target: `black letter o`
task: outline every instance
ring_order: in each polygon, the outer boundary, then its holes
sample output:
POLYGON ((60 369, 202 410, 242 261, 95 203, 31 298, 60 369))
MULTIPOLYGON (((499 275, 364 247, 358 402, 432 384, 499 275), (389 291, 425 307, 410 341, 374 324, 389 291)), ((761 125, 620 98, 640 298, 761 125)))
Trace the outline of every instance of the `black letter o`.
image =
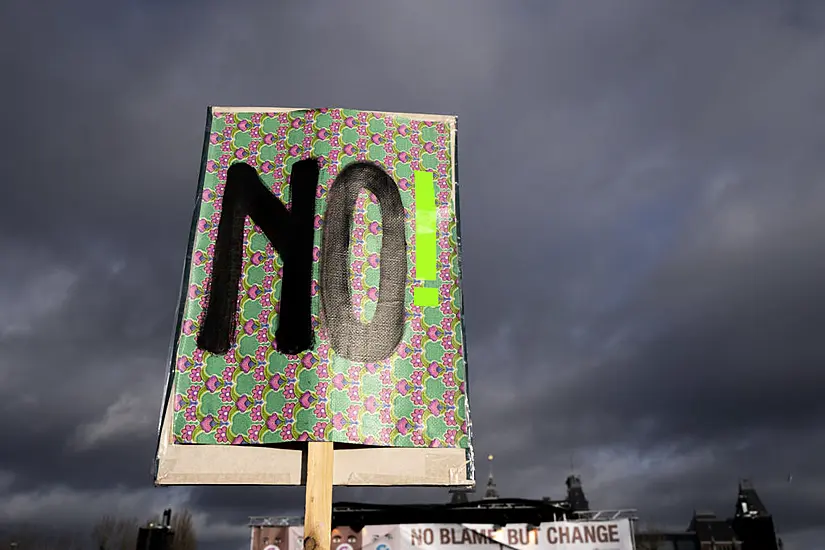
POLYGON ((353 361, 370 362, 383 360, 390 356, 401 341, 404 328, 405 294, 407 275, 407 263, 404 208, 397 185, 383 169, 373 163, 355 162, 342 169, 328 192, 326 217, 321 250, 320 283, 321 301, 329 331, 331 347, 339 354, 353 361), (380 277, 378 302, 374 316, 369 323, 363 323, 353 314, 349 259, 353 212, 358 195, 363 187, 378 198, 381 211, 382 229, 382 243, 380 255, 380 277))

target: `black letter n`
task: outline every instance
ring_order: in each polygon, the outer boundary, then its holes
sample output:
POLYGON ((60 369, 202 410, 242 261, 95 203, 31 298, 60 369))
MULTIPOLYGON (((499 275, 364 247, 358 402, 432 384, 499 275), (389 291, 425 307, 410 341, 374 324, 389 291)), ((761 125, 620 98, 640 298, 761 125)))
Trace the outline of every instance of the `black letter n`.
POLYGON ((291 212, 265 187, 254 168, 245 163, 235 163, 228 169, 213 263, 207 310, 197 341, 198 347, 216 354, 223 354, 229 350, 236 323, 239 282, 242 268, 243 252, 243 231, 246 215, 259 226, 278 253, 283 263, 278 324, 275 336, 277 350, 284 354, 296 354, 311 348, 313 341, 313 332, 311 322, 311 295, 315 202, 319 171, 318 163, 314 158, 294 163, 290 180, 291 212))

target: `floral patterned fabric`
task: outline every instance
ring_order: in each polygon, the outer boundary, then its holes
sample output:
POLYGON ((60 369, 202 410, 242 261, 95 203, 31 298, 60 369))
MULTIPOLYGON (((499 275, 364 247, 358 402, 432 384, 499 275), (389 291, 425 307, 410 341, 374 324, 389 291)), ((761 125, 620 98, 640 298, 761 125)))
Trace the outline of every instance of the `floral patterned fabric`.
MULTIPOLYGON (((468 418, 453 158, 454 120, 439 121, 340 109, 323 109, 285 112, 211 113, 207 148, 179 335, 174 360, 174 435, 176 443, 215 444, 269 444, 308 440, 318 440, 398 447, 469 447, 468 418), (327 192, 341 168, 358 159, 376 162, 396 180, 405 207, 408 266, 405 331, 401 343, 387 360, 368 364, 349 361, 330 348, 319 295, 319 259, 327 192), (215 355, 197 348, 196 338, 207 304, 214 247, 227 168, 239 160, 256 167, 264 184, 285 204, 289 204, 288 176, 295 160, 316 157, 322 165, 317 198, 312 297, 312 313, 315 336, 314 349, 295 356, 282 355, 273 345, 279 296, 281 260, 263 233, 247 217, 244 237, 245 255, 239 290, 238 315, 234 344, 226 355, 215 355), (436 188, 438 281, 426 282, 415 280, 415 209, 413 175, 416 170, 432 171, 436 188), (436 286, 440 290, 438 307, 420 307, 413 305, 414 286, 436 286)), ((367 323, 376 308, 380 270, 381 212, 377 199, 362 189, 355 207, 350 250, 353 314, 367 323)))

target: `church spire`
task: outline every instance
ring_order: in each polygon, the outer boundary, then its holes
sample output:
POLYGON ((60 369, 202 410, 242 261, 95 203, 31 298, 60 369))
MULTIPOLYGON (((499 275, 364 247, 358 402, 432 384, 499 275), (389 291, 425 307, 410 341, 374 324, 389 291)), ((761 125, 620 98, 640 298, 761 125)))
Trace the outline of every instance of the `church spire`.
POLYGON ((494 478, 493 471, 493 462, 494 456, 492 455, 488 455, 488 459, 490 466, 489 471, 489 475, 485 494, 484 499, 498 499, 499 495, 494 478))
POLYGON ((567 501, 574 511, 589 511, 589 503, 584 493, 580 477, 574 474, 570 474, 566 479, 567 493, 567 501))

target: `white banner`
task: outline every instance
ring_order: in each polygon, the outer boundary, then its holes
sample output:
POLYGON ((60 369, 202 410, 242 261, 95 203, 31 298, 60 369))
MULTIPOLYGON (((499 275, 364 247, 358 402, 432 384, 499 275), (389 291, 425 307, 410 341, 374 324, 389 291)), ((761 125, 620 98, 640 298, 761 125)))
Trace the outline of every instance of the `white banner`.
MULTIPOLYGON (((513 524, 497 529, 492 525, 478 524, 416 524, 368 526, 358 533, 345 529, 337 529, 333 532, 331 550, 471 550, 475 547, 489 549, 498 547, 512 548, 518 550, 634 550, 629 519, 611 521, 595 521, 585 522, 563 521, 543 523, 537 528, 522 524, 513 524)), ((302 548, 303 527, 290 527, 290 550, 302 548)))

